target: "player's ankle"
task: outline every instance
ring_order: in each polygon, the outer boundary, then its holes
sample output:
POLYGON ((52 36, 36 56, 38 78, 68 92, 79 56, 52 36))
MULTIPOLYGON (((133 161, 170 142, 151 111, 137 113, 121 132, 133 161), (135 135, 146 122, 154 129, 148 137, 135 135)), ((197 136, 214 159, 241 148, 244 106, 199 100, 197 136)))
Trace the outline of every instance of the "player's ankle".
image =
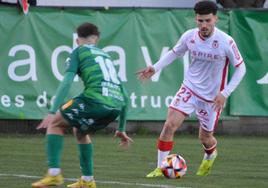
POLYGON ((48 174, 51 176, 56 176, 60 174, 61 173, 61 169, 59 168, 49 168, 48 170, 48 174))
POLYGON ((81 176, 81 179, 86 182, 93 181, 94 181, 94 176, 81 176))

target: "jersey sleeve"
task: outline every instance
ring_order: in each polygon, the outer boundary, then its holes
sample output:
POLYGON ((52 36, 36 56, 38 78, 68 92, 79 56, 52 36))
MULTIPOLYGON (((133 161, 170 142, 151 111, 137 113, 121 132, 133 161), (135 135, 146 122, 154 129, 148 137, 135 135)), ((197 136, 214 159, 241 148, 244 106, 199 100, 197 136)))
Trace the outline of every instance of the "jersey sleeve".
POLYGON ((246 71, 246 67, 244 63, 241 64, 241 65, 235 68, 235 71, 231 78, 230 82, 227 85, 224 89, 225 90, 221 91, 222 95, 226 98, 230 96, 230 95, 237 87, 242 80, 245 75, 246 71))
POLYGON ((239 51, 235 42, 231 37, 229 40, 229 43, 227 47, 227 57, 230 62, 234 67, 238 67, 240 64, 244 63, 243 59, 239 51))
POLYGON ((234 40, 230 37, 230 39, 227 48, 227 57, 231 64, 235 67, 235 71, 231 78, 230 82, 227 84, 223 91, 221 91, 222 95, 226 98, 230 96, 230 95, 237 87, 243 78, 246 72, 246 68, 242 57, 240 53, 234 40))
POLYGON ((127 110, 128 112, 129 99, 128 94, 126 90, 123 85, 119 85, 121 86, 121 89, 123 93, 125 103, 124 107, 123 105, 119 116, 119 124, 118 129, 120 132, 124 132, 125 130, 126 124, 127 110))
POLYGON ((78 53, 79 47, 74 50, 73 51, 70 55, 68 59, 67 57, 66 63, 66 67, 65 72, 72 72, 76 74, 78 70, 79 60, 79 55, 78 53))
POLYGON ((188 49, 186 42, 187 38, 189 32, 187 32, 183 34, 177 43, 173 48, 172 50, 178 57, 182 57, 188 49))
POLYGON ((162 69, 170 64, 177 58, 176 54, 172 51, 169 51, 161 57, 153 66, 153 67, 155 71, 156 72, 162 69))
POLYGON ((63 80, 60 84, 57 90, 54 102, 50 109, 49 108, 49 113, 53 113, 52 114, 56 113, 56 112, 62 104, 68 93, 70 89, 72 83, 75 76, 75 73, 71 72, 66 72, 63 80))
POLYGON ((173 48, 173 49, 169 51, 160 58, 153 66, 153 67, 155 71, 156 72, 162 69, 172 63, 176 59, 179 57, 182 57, 188 49, 186 43, 186 39, 185 39, 188 32, 187 32, 183 34, 177 43, 173 48))

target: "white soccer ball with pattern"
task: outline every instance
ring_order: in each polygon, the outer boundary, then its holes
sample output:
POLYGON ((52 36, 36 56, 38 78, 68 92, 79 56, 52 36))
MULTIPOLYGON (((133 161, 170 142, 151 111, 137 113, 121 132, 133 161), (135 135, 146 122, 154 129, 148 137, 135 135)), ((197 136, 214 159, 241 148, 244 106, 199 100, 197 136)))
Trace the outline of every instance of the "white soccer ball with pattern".
POLYGON ((162 173, 163 173, 165 177, 174 179, 176 178, 180 178, 185 175, 185 174, 187 170, 187 166, 186 162, 183 157, 177 154, 169 154, 163 161, 161 167, 162 173))

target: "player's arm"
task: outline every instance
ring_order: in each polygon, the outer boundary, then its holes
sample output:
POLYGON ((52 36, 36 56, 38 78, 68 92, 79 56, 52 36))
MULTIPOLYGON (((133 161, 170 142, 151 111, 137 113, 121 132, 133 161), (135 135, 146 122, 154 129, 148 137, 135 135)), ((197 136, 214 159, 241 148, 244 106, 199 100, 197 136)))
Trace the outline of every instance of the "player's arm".
POLYGON ((242 80, 246 72, 246 67, 244 63, 241 64, 237 67, 235 67, 235 71, 231 78, 231 79, 223 91, 222 89, 222 95, 226 98, 234 91, 242 80))
POLYGON ((78 67, 79 62, 78 53, 78 49, 80 48, 77 48, 71 53, 70 58, 69 57, 66 61, 66 68, 63 80, 60 84, 57 90, 55 100, 49 111, 51 114, 56 113, 56 112, 62 104, 66 97, 71 87, 71 85, 76 74, 78 67))
POLYGON ((149 78, 155 74, 158 71, 164 68, 170 64, 176 59, 179 57, 182 57, 188 49, 186 43, 186 34, 184 34, 173 48, 173 49, 169 51, 160 58, 153 66, 149 66, 143 69, 136 72, 137 75, 140 80, 145 80, 149 78))
POLYGON ((59 108, 61 104, 62 104, 68 93, 74 78, 75 74, 76 73, 70 72, 66 72, 63 80, 60 84, 57 90, 55 99, 53 104, 49 110, 49 113, 37 127, 37 129, 45 128, 49 125, 52 120, 54 115, 59 108))
POLYGON ((186 40, 188 32, 184 33, 186 34, 183 34, 179 41, 177 43, 173 48, 173 49, 169 51, 158 60, 153 66, 155 72, 156 72, 164 68, 170 64, 176 59, 183 56, 188 49, 186 44, 186 40))
POLYGON ((66 97, 70 89, 74 78, 76 74, 73 72, 66 72, 64 75, 63 81, 60 84, 56 92, 55 100, 54 100, 53 104, 49 110, 49 113, 53 114, 57 113, 56 112, 62 104, 66 97))
POLYGON ((120 113, 119 120, 118 131, 123 132, 125 132, 126 124, 127 110, 128 112, 129 99, 128 94, 126 90, 122 84, 121 86, 121 90, 122 90, 125 103, 125 104, 122 108, 120 113))
POLYGON ((230 82, 227 85, 215 98, 214 101, 214 110, 217 111, 222 109, 226 101, 226 100, 230 95, 237 87, 243 78, 246 72, 246 68, 244 62, 237 67, 236 66, 235 71, 231 78, 230 82))
POLYGON ((224 89, 215 97, 214 102, 214 110, 217 111, 223 108, 224 104, 226 101, 226 100, 237 87, 243 78, 246 72, 246 68, 242 57, 233 39, 231 39, 227 47, 226 57, 227 57, 231 64, 235 67, 235 71, 231 78, 231 79, 224 89))
POLYGON ((118 129, 115 134, 115 137, 119 137, 121 139, 120 146, 124 149, 128 148, 128 147, 133 140, 127 135, 125 131, 126 125, 126 120, 128 107, 129 99, 127 92, 123 85, 121 85, 121 89, 123 93, 125 104, 122 108, 119 117, 119 122, 118 129))
POLYGON ((235 67, 235 71, 226 87, 221 92, 222 95, 226 98, 230 96, 231 94, 237 87, 242 80, 246 72, 246 67, 244 63, 243 59, 234 41, 232 40, 229 45, 228 47, 227 56, 231 64, 235 67))
POLYGON ((78 55, 77 50, 76 50, 72 52, 71 57, 66 60, 67 69, 66 69, 63 80, 60 84, 56 92, 56 94, 55 99, 53 104, 49 110, 49 113, 37 127, 37 129, 45 128, 49 125, 52 120, 54 115, 61 105, 66 97, 70 89, 72 83, 77 71, 78 65, 78 55))
POLYGON ((160 58, 159 61, 156 62, 153 66, 155 72, 156 72, 164 68, 173 62, 174 62, 175 58, 176 60, 178 56, 175 54, 174 50, 171 50, 169 51, 160 58))

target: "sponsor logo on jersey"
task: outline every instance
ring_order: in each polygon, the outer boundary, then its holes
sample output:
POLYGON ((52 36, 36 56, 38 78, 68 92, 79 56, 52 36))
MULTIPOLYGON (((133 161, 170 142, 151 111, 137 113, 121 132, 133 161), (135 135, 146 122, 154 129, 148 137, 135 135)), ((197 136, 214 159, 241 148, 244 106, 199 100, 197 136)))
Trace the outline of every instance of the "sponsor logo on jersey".
POLYGON ((191 56, 194 58, 202 59, 211 60, 220 60, 221 58, 221 56, 217 54, 208 53, 200 51, 192 50, 193 51, 189 51, 191 52, 191 56))

